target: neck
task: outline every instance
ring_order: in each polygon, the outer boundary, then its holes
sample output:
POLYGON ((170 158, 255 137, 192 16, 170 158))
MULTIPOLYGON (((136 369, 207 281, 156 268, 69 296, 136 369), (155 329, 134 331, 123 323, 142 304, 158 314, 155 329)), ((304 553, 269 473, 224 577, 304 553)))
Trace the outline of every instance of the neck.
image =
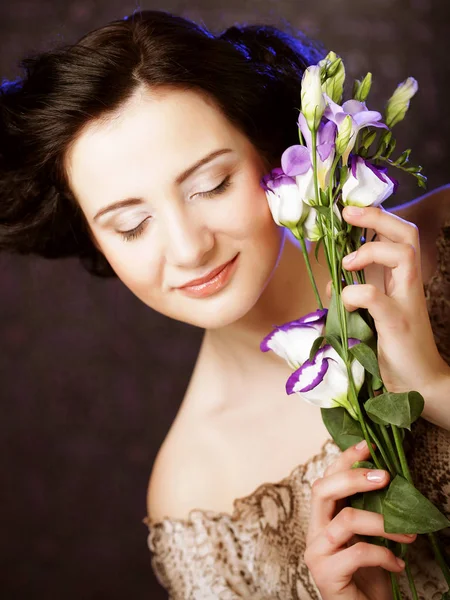
MULTIPOLYGON (((263 359, 267 365, 268 356, 262 354, 259 348, 261 341, 274 327, 298 318, 317 309, 317 303, 300 247, 292 236, 286 236, 278 264, 272 277, 255 306, 241 319, 225 327, 215 330, 208 330, 205 335, 204 343, 225 361, 241 361, 245 356, 245 361, 253 360, 258 363, 263 359)), ((320 251, 318 256, 320 264, 315 260, 314 251, 315 244, 311 244, 308 249, 312 268, 322 302, 326 304, 326 285, 330 277, 327 270, 324 256, 320 251)), ((278 362, 279 358, 274 355, 269 358, 278 362)))

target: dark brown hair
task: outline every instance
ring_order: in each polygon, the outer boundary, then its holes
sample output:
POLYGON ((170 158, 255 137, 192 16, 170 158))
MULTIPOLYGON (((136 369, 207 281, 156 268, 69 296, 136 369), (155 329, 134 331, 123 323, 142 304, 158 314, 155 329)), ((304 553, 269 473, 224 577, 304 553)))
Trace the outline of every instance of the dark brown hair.
POLYGON ((69 147, 86 124, 118 109, 140 85, 174 87, 198 90, 209 95, 226 117, 246 135, 261 154, 272 164, 277 163, 284 149, 298 141, 296 122, 300 100, 300 82, 304 69, 324 57, 324 51, 317 45, 299 35, 295 37, 271 26, 234 26, 217 35, 188 20, 161 11, 142 11, 88 33, 76 44, 49 51, 22 61, 23 78, 2 84, 0 98, 0 249, 20 253, 33 253, 49 258, 77 256, 91 273, 101 276, 111 276, 115 273, 93 243, 83 215, 69 187, 64 167, 64 158, 69 147))

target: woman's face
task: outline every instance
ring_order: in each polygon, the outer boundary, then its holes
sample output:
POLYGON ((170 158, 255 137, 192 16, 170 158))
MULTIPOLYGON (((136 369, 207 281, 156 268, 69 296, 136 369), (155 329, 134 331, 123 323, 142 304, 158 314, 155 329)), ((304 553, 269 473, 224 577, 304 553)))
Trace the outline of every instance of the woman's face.
POLYGON ((271 216, 264 192, 259 183, 265 171, 263 161, 248 139, 235 128, 213 104, 194 91, 168 89, 153 92, 142 86, 114 117, 90 123, 81 133, 66 156, 66 164, 70 185, 78 200, 97 244, 122 282, 148 306, 169 317, 205 328, 221 327, 241 318, 255 305, 270 278, 280 251, 282 235, 271 216))

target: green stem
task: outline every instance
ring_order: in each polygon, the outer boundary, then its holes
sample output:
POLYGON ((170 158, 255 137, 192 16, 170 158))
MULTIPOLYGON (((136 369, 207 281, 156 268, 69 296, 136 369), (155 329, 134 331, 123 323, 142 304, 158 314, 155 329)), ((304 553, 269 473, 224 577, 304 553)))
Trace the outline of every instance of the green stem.
POLYGON ((388 449, 389 455, 393 463, 394 468, 391 472, 392 476, 396 474, 401 473, 401 466, 397 456, 393 448, 392 441, 389 436, 389 434, 385 425, 380 425, 379 428, 384 440, 386 448, 388 449))
POLYGON ((395 573, 391 572, 389 572, 391 583, 393 595, 393 600, 401 600, 402 597, 397 578, 395 573))
POLYGON ((373 428, 367 422, 367 426, 369 433, 380 452, 385 464, 386 468, 390 474, 394 474, 394 470, 391 462, 388 457, 388 454, 380 441, 373 428))
POLYGON ((402 440, 397 426, 392 424, 391 427, 393 434, 396 448, 398 456, 400 461, 401 469, 403 475, 411 485, 414 485, 411 474, 409 469, 404 451, 402 440))
POLYGON ((405 569, 407 576, 413 600, 419 600, 419 599, 414 581, 411 571, 408 559, 407 560, 407 557, 404 558, 405 562, 405 569))
POLYGON ((427 536, 433 549, 435 557, 442 571, 447 584, 450 589, 450 570, 442 553, 435 533, 429 533, 427 536))
POLYGON ((316 297, 316 301, 319 309, 323 309, 323 304, 321 300, 320 295, 316 283, 312 270, 311 265, 309 258, 309 254, 307 250, 304 238, 301 234, 297 228, 297 234, 296 236, 300 243, 304 258, 309 277, 316 297))

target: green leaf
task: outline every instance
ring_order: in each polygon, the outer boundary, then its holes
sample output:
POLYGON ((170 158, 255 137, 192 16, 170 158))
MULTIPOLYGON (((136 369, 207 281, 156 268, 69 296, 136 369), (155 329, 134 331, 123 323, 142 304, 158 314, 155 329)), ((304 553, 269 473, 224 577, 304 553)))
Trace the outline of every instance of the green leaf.
POLYGON ((383 386, 383 382, 381 378, 375 377, 372 380, 372 387, 374 390, 378 390, 382 388, 383 386))
POLYGON ((330 211, 329 207, 320 205, 314 205, 313 208, 314 209, 319 213, 326 216, 327 218, 329 215, 330 211))
POLYGON ((415 391, 409 391, 411 392, 397 393, 388 392, 369 399, 364 406, 367 413, 373 422, 380 424, 392 424, 402 428, 410 429, 411 424, 418 419, 422 412, 424 407, 424 400, 420 393, 415 391))
POLYGON ((315 252, 315 258, 318 263, 318 254, 320 247, 320 246, 323 242, 323 237, 321 237, 317 242, 316 244, 314 254, 315 252))
POLYGON ((374 464, 368 461, 356 461, 351 467, 351 469, 360 468, 362 468, 375 469, 375 468, 374 464))
POLYGON ((379 370, 378 361, 374 351, 365 343, 362 342, 350 348, 349 347, 349 352, 359 361, 364 368, 376 378, 381 378, 379 370))
POLYGON ((364 510, 364 494, 362 493, 358 493, 356 494, 355 494, 349 498, 351 506, 356 509, 363 510, 364 510))
POLYGON ((384 528, 387 533, 415 533, 424 534, 439 531, 450 526, 450 521, 424 496, 412 485, 405 479, 398 474, 391 483, 387 491, 383 504, 384 528))
POLYGON ((343 417, 341 433, 344 435, 350 435, 356 438, 360 437, 364 439, 364 438, 360 423, 356 420, 346 411, 343 417))
POLYGON ((344 360, 343 352, 343 348, 340 339, 335 335, 331 334, 329 335, 325 335, 325 341, 332 346, 332 347, 343 360, 344 360))
POLYGON ((348 411, 342 407, 337 407, 333 408, 322 408, 321 411, 322 419, 326 427, 332 438, 340 449, 343 451, 365 438, 360 428, 358 434, 347 434, 343 433, 344 418, 348 411))
POLYGON ((334 289, 334 285, 332 285, 332 293, 327 315, 326 324, 326 335, 334 335, 340 337, 341 334, 339 317, 337 307, 336 298, 336 294, 334 289))
POLYGON ((364 342, 368 342, 372 339, 374 335, 372 330, 366 322, 362 317, 357 310, 347 313, 348 328, 347 326, 348 337, 356 338, 364 342))
POLYGON ((308 360, 311 361, 319 349, 324 339, 324 337, 323 336, 319 336, 314 342, 311 348, 308 360))

